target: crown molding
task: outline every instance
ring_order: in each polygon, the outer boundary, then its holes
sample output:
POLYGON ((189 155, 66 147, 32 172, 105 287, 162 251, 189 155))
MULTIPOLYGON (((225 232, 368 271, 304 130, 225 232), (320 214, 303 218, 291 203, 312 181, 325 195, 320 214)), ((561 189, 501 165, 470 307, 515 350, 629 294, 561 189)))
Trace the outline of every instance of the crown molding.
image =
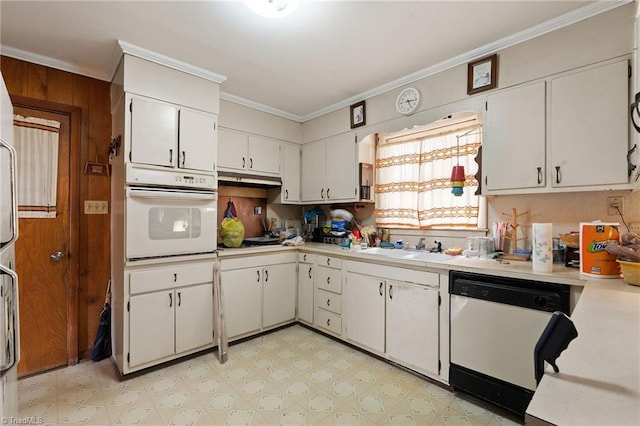
POLYGON ((121 49, 123 54, 128 54, 143 59, 183 72, 211 81, 220 84, 226 81, 227 77, 222 75, 172 58, 140 47, 118 39, 118 44, 121 49))
POLYGON ((221 91, 220 94, 220 99, 231 102, 264 112, 278 116, 294 121, 302 123, 304 121, 302 116, 282 110, 263 104, 244 98, 232 94, 227 92, 221 91))
POLYGON ((104 81, 111 81, 110 76, 106 73, 89 68, 80 66, 67 62, 54 59, 46 56, 33 53, 7 46, 3 45, 0 45, 0 53, 5 56, 24 61, 68 72, 85 76, 104 81))

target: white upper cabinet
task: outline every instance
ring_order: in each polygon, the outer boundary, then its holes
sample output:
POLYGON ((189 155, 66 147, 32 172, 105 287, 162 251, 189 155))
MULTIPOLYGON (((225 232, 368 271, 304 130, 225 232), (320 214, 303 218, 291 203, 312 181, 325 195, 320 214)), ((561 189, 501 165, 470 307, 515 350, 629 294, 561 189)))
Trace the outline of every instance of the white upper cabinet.
POLYGON ((483 191, 486 195, 579 190, 630 189, 627 167, 627 154, 629 147, 628 99, 629 93, 628 60, 588 67, 488 95, 486 101, 482 157, 483 191))
POLYGON ((482 167, 484 178, 484 185, 487 191, 511 189, 544 187, 545 170, 545 82, 538 82, 487 96, 486 103, 482 155, 482 167))
POLYGON ((550 81, 550 107, 551 185, 555 187, 571 187, 597 185, 624 184, 628 182, 626 156, 628 149, 629 124, 628 119, 628 91, 629 81, 627 60, 555 78, 550 81))
POLYGON ((288 144, 283 144, 283 151, 281 202, 284 203, 295 203, 300 202, 301 170, 301 150, 298 145, 288 144))
POLYGON ((186 108, 181 108, 179 114, 179 167, 187 169, 214 171, 217 160, 217 132, 215 131, 217 126, 217 117, 214 115, 186 108))
POLYGON ((355 133, 352 132, 321 141, 309 143, 302 146, 302 157, 301 196, 303 202, 334 202, 357 201, 358 195, 358 186, 357 182, 358 168, 357 142, 355 133))
POLYGON ((131 126, 130 155, 130 162, 176 168, 180 168, 211 172, 215 172, 217 136, 217 117, 213 114, 206 113, 164 102, 137 96, 131 96, 129 110, 131 126))
POLYGON ((280 152, 281 142, 277 140, 254 136, 243 133, 225 129, 221 129, 219 135, 218 153, 219 167, 223 170, 251 174, 259 174, 280 176, 280 152))

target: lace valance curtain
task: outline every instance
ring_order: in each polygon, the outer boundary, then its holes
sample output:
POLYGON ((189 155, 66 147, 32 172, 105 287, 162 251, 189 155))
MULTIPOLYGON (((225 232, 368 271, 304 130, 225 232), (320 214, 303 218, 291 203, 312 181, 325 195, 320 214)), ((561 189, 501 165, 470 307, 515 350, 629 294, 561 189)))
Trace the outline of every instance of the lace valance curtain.
POLYGON ((377 148, 376 167, 376 226, 424 229, 435 227, 476 227, 478 223, 479 202, 478 197, 474 195, 478 185, 474 175, 477 171, 477 164, 473 161, 481 145, 481 127, 477 125, 460 127, 450 131, 443 130, 438 133, 425 133, 414 137, 397 139, 389 138, 381 142, 377 148), (450 180, 452 167, 457 164, 464 166, 466 174, 464 192, 461 197, 454 196, 451 192, 450 180))
POLYGON ((17 155, 18 187, 18 217, 29 218, 49 218, 56 217, 56 210, 59 136, 60 123, 56 121, 18 115, 14 115, 14 143, 17 155))

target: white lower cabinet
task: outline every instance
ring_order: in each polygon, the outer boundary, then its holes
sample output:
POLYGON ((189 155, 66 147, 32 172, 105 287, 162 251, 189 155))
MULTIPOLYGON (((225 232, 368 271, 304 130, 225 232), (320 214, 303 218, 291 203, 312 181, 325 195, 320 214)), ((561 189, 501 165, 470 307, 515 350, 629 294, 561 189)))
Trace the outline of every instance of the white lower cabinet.
POLYGON ((315 256, 307 253, 299 253, 297 292, 297 319, 308 324, 313 324, 314 298, 314 264, 315 256))
POLYGON ((380 278, 356 273, 347 273, 346 284, 346 301, 345 305, 346 317, 346 335, 347 339, 380 353, 384 353, 385 347, 385 280, 380 278))
POLYGON ((345 300, 341 318, 345 322, 344 337, 351 343, 419 372, 435 378, 440 377, 440 309, 439 286, 440 277, 438 273, 416 270, 412 270, 350 261, 345 263, 347 271, 342 296, 345 300))
POLYGON ((342 261, 340 258, 325 256, 318 256, 317 260, 315 283, 316 292, 315 315, 315 325, 338 336, 342 335, 342 261))
POLYGON ((291 253, 228 259, 221 259, 221 282, 223 298, 223 306, 226 323, 226 332, 229 339, 254 334, 268 328, 291 321, 295 320, 296 306, 296 253, 291 253))
POLYGON ((128 317, 128 326, 127 363, 124 374, 213 346, 213 264, 208 262, 164 267, 151 267, 130 271, 128 275, 130 297, 127 305, 128 317))
POLYGON ((392 359, 402 364, 435 374, 439 374, 439 304, 438 289, 425 286, 391 281, 386 281, 386 288, 387 297, 386 306, 386 353, 392 359))

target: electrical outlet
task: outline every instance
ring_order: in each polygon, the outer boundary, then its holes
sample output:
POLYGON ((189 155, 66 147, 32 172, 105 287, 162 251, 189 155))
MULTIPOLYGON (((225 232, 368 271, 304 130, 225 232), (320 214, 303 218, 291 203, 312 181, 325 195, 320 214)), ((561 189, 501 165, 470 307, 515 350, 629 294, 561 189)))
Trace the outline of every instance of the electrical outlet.
POLYGON ((640 234, 640 222, 630 222, 629 225, 629 231, 638 234, 640 234))
POLYGON ((620 196, 607 197, 608 215, 612 216, 624 214, 624 197, 620 196))
POLYGON ((108 201, 92 200, 85 200, 84 205, 84 214, 108 214, 108 201))

